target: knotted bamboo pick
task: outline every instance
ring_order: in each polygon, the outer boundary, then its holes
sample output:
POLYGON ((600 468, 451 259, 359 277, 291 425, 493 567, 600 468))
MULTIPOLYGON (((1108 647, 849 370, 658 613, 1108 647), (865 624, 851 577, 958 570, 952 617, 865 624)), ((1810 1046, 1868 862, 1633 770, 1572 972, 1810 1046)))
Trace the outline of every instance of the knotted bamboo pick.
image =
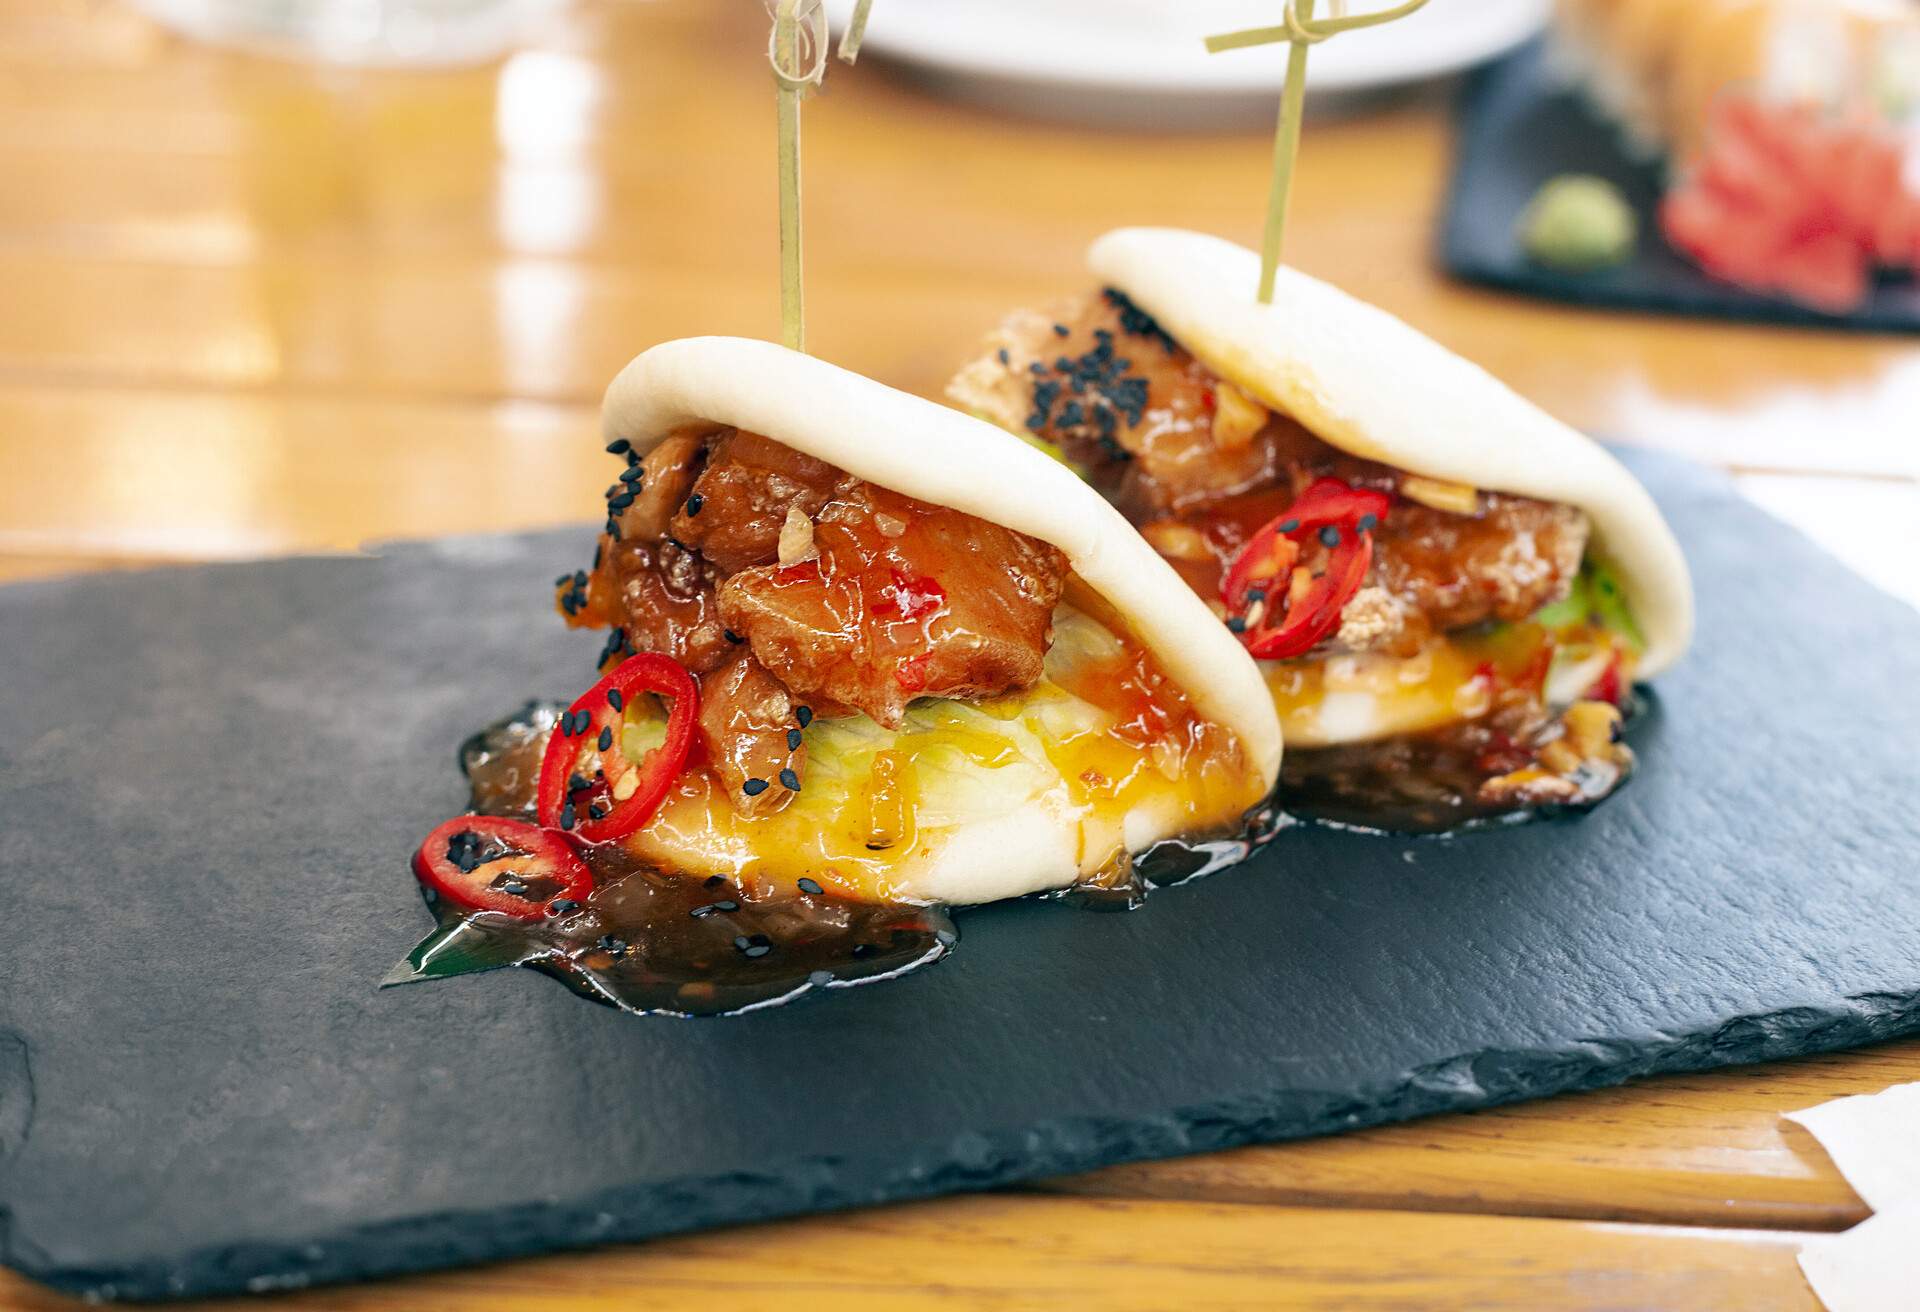
POLYGON ((1317 20, 1313 16, 1315 0, 1287 0, 1282 24, 1218 35, 1205 39, 1209 54, 1285 41, 1289 43, 1288 65, 1275 139, 1272 171, 1262 247, 1262 261, 1258 298, 1263 305, 1272 303, 1303 115, 1308 47, 1339 33, 1379 25, 1405 16, 1423 7, 1428 0, 1411 0, 1378 12, 1348 16, 1336 12, 1334 16, 1317 20))

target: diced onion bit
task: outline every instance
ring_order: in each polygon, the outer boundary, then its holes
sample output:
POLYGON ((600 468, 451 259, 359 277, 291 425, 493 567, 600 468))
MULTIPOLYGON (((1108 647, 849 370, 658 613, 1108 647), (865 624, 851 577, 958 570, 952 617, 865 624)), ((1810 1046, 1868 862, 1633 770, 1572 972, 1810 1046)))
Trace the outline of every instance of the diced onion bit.
POLYGON ((815 553, 813 524, 809 517, 796 505, 789 508, 779 536, 778 547, 778 563, 783 568, 793 566, 813 557, 815 553))
POLYGON ((1262 405, 1228 382, 1220 381, 1215 386, 1216 407, 1212 425, 1212 437, 1215 445, 1224 449, 1237 449, 1247 446, 1267 422, 1270 412, 1262 405))
POLYGON ((1203 561, 1209 559, 1211 554, 1206 538, 1199 530, 1191 526, 1172 521, 1157 521, 1147 525, 1141 532, 1159 554, 1169 559, 1184 561, 1203 561))
POLYGON ((1470 485, 1415 475, 1407 475, 1401 480, 1399 492, 1408 499, 1437 510, 1466 515, 1478 514, 1478 490, 1470 485))

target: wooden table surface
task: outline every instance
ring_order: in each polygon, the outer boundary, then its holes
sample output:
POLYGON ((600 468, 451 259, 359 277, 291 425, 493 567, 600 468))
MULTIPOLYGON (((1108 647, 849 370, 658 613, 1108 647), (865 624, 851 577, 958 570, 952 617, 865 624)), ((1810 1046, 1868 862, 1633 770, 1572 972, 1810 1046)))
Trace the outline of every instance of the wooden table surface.
MULTIPOLYGON (((548 525, 586 517, 607 477, 593 428, 599 389, 634 351, 664 338, 703 332, 778 335, 771 100, 758 7, 696 0, 583 4, 502 65, 428 74, 318 72, 195 48, 103 0, 0 0, 0 578, 308 550, 349 550, 373 538, 548 525)), ((1134 1166, 1012 1190, 278 1299, 291 1309, 522 1309, 544 1306, 685 1308, 761 1304, 868 1306, 1806 1309, 1815 1305, 1792 1261, 1804 1234, 1847 1227, 1865 1211, 1810 1140, 1778 1112, 1920 1076, 1920 1040, 1858 1053, 1686 1077, 1314 1141, 1134 1166)), ((1462 288, 1437 276, 1428 253, 1449 142, 1444 93, 1428 91, 1355 118, 1311 123, 1289 242, 1290 259, 1400 313, 1570 421, 1625 442, 1665 446, 1733 470, 1742 489, 1889 589, 1920 602, 1920 340, 1581 312, 1462 288)), ((1081 288, 1083 245, 1108 225, 1168 222, 1255 240, 1269 148, 1263 127, 1199 135, 1118 134, 1006 117, 937 99, 870 58, 806 108, 811 347, 821 355, 929 395, 1004 309, 1081 288)), ((50 1310, 71 1305, 0 1272, 0 1306, 50 1310)))

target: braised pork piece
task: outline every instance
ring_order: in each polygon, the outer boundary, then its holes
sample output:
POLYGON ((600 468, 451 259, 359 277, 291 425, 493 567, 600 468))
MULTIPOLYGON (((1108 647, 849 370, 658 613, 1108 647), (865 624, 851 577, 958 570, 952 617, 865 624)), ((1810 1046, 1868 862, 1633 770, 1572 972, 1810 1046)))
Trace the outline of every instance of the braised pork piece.
MULTIPOLYGON (((1493 619, 1516 621, 1567 594, 1589 537, 1586 516, 1575 507, 1447 486, 1349 455, 1315 437, 1293 419, 1268 411, 1211 372, 1117 291, 1083 297, 1055 318, 1032 313, 1008 321, 998 345, 1006 358, 991 357, 960 379, 982 409, 1010 415, 1018 407, 1028 432, 1059 447, 1132 520, 1203 598, 1217 597, 1222 572, 1250 535, 1323 476, 1395 495, 1394 507, 1373 531, 1373 567, 1355 602, 1366 622, 1344 626, 1340 646, 1410 653, 1426 635, 1493 619)), ((1321 564, 1311 549, 1303 562, 1317 571, 1321 564)))
MULTIPOLYGON (((1238 625, 1221 601, 1223 582, 1243 548, 1322 479, 1391 496, 1391 505, 1370 529, 1371 558, 1359 587, 1340 607, 1338 624, 1309 653, 1316 658, 1351 653, 1413 659, 1444 635, 1496 622, 1517 624, 1568 595, 1580 572, 1591 526, 1577 507, 1440 482, 1347 454, 1218 377, 1119 292, 1109 289, 1074 300, 1054 314, 1018 313, 1003 325, 989 354, 962 371, 951 390, 956 399, 1054 446, 1123 511, 1196 592, 1238 625)), ((1578 734, 1545 706, 1545 664, 1525 687, 1495 687, 1487 714, 1415 741, 1362 743, 1324 753, 1288 753, 1289 792, 1297 795, 1306 771, 1318 766, 1354 774, 1364 761, 1370 797, 1385 796, 1377 776, 1404 776, 1437 765, 1432 790, 1477 808, 1581 802, 1624 777, 1632 756, 1611 732, 1596 733, 1587 715, 1578 734)), ((1301 541, 1286 600, 1296 606, 1331 568, 1339 533, 1301 541)))
POLYGON ((628 469, 608 492, 609 518, 591 573, 561 582, 560 605, 571 625, 614 629, 606 656, 653 650, 672 656, 694 675, 700 686, 700 731, 710 765, 742 813, 779 810, 800 786, 806 764, 800 732, 813 716, 860 711, 892 729, 916 696, 989 697, 1030 687, 1040 676, 1068 566, 1059 550, 1012 530, 884 489, 755 433, 721 428, 673 434, 641 459, 628 452, 628 469))

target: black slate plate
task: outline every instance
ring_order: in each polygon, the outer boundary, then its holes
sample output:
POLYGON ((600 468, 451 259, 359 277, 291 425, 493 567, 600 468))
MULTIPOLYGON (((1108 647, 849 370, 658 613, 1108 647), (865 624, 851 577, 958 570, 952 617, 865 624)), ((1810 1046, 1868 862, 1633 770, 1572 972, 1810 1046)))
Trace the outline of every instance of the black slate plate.
POLYGON ((1920 1021, 1920 808, 1915 808, 1920 619, 1733 495, 1719 477, 1667 458, 1638 457, 1688 547, 1702 595, 1700 643, 1635 731, 1644 769, 1624 793, 1590 817, 1431 841, 1295 829, 1243 867, 1156 895, 1136 914, 1095 914, 1037 900, 964 912, 953 957, 906 979, 726 1021, 639 1019, 585 1003, 549 979, 519 969, 376 992, 373 985, 429 924, 405 865, 417 838, 463 800, 452 752, 469 730, 536 693, 565 695, 587 677, 596 639, 564 632, 550 612, 550 577, 589 549, 586 531, 396 548, 375 559, 314 559, 29 583, 0 591, 0 1158, 0 1258, 41 1281, 102 1297, 155 1297, 341 1280, 990 1185, 1129 1159, 1310 1134, 1691 1069, 1860 1044, 1906 1031, 1920 1021))
POLYGON ((1630 159, 1617 131, 1556 78, 1540 41, 1474 74, 1465 87, 1458 112, 1455 168, 1442 220, 1439 254, 1445 267, 1459 277, 1523 293, 1595 306, 1882 331, 1920 331, 1920 278, 1884 277, 1861 310, 1836 316, 1715 281, 1667 245, 1659 232, 1655 211, 1662 190, 1663 164, 1630 159), (1617 184, 1640 215, 1641 238, 1635 259, 1617 269, 1582 275, 1560 273, 1529 262, 1515 235, 1515 223, 1537 190, 1554 175, 1570 172, 1597 174, 1617 184))

